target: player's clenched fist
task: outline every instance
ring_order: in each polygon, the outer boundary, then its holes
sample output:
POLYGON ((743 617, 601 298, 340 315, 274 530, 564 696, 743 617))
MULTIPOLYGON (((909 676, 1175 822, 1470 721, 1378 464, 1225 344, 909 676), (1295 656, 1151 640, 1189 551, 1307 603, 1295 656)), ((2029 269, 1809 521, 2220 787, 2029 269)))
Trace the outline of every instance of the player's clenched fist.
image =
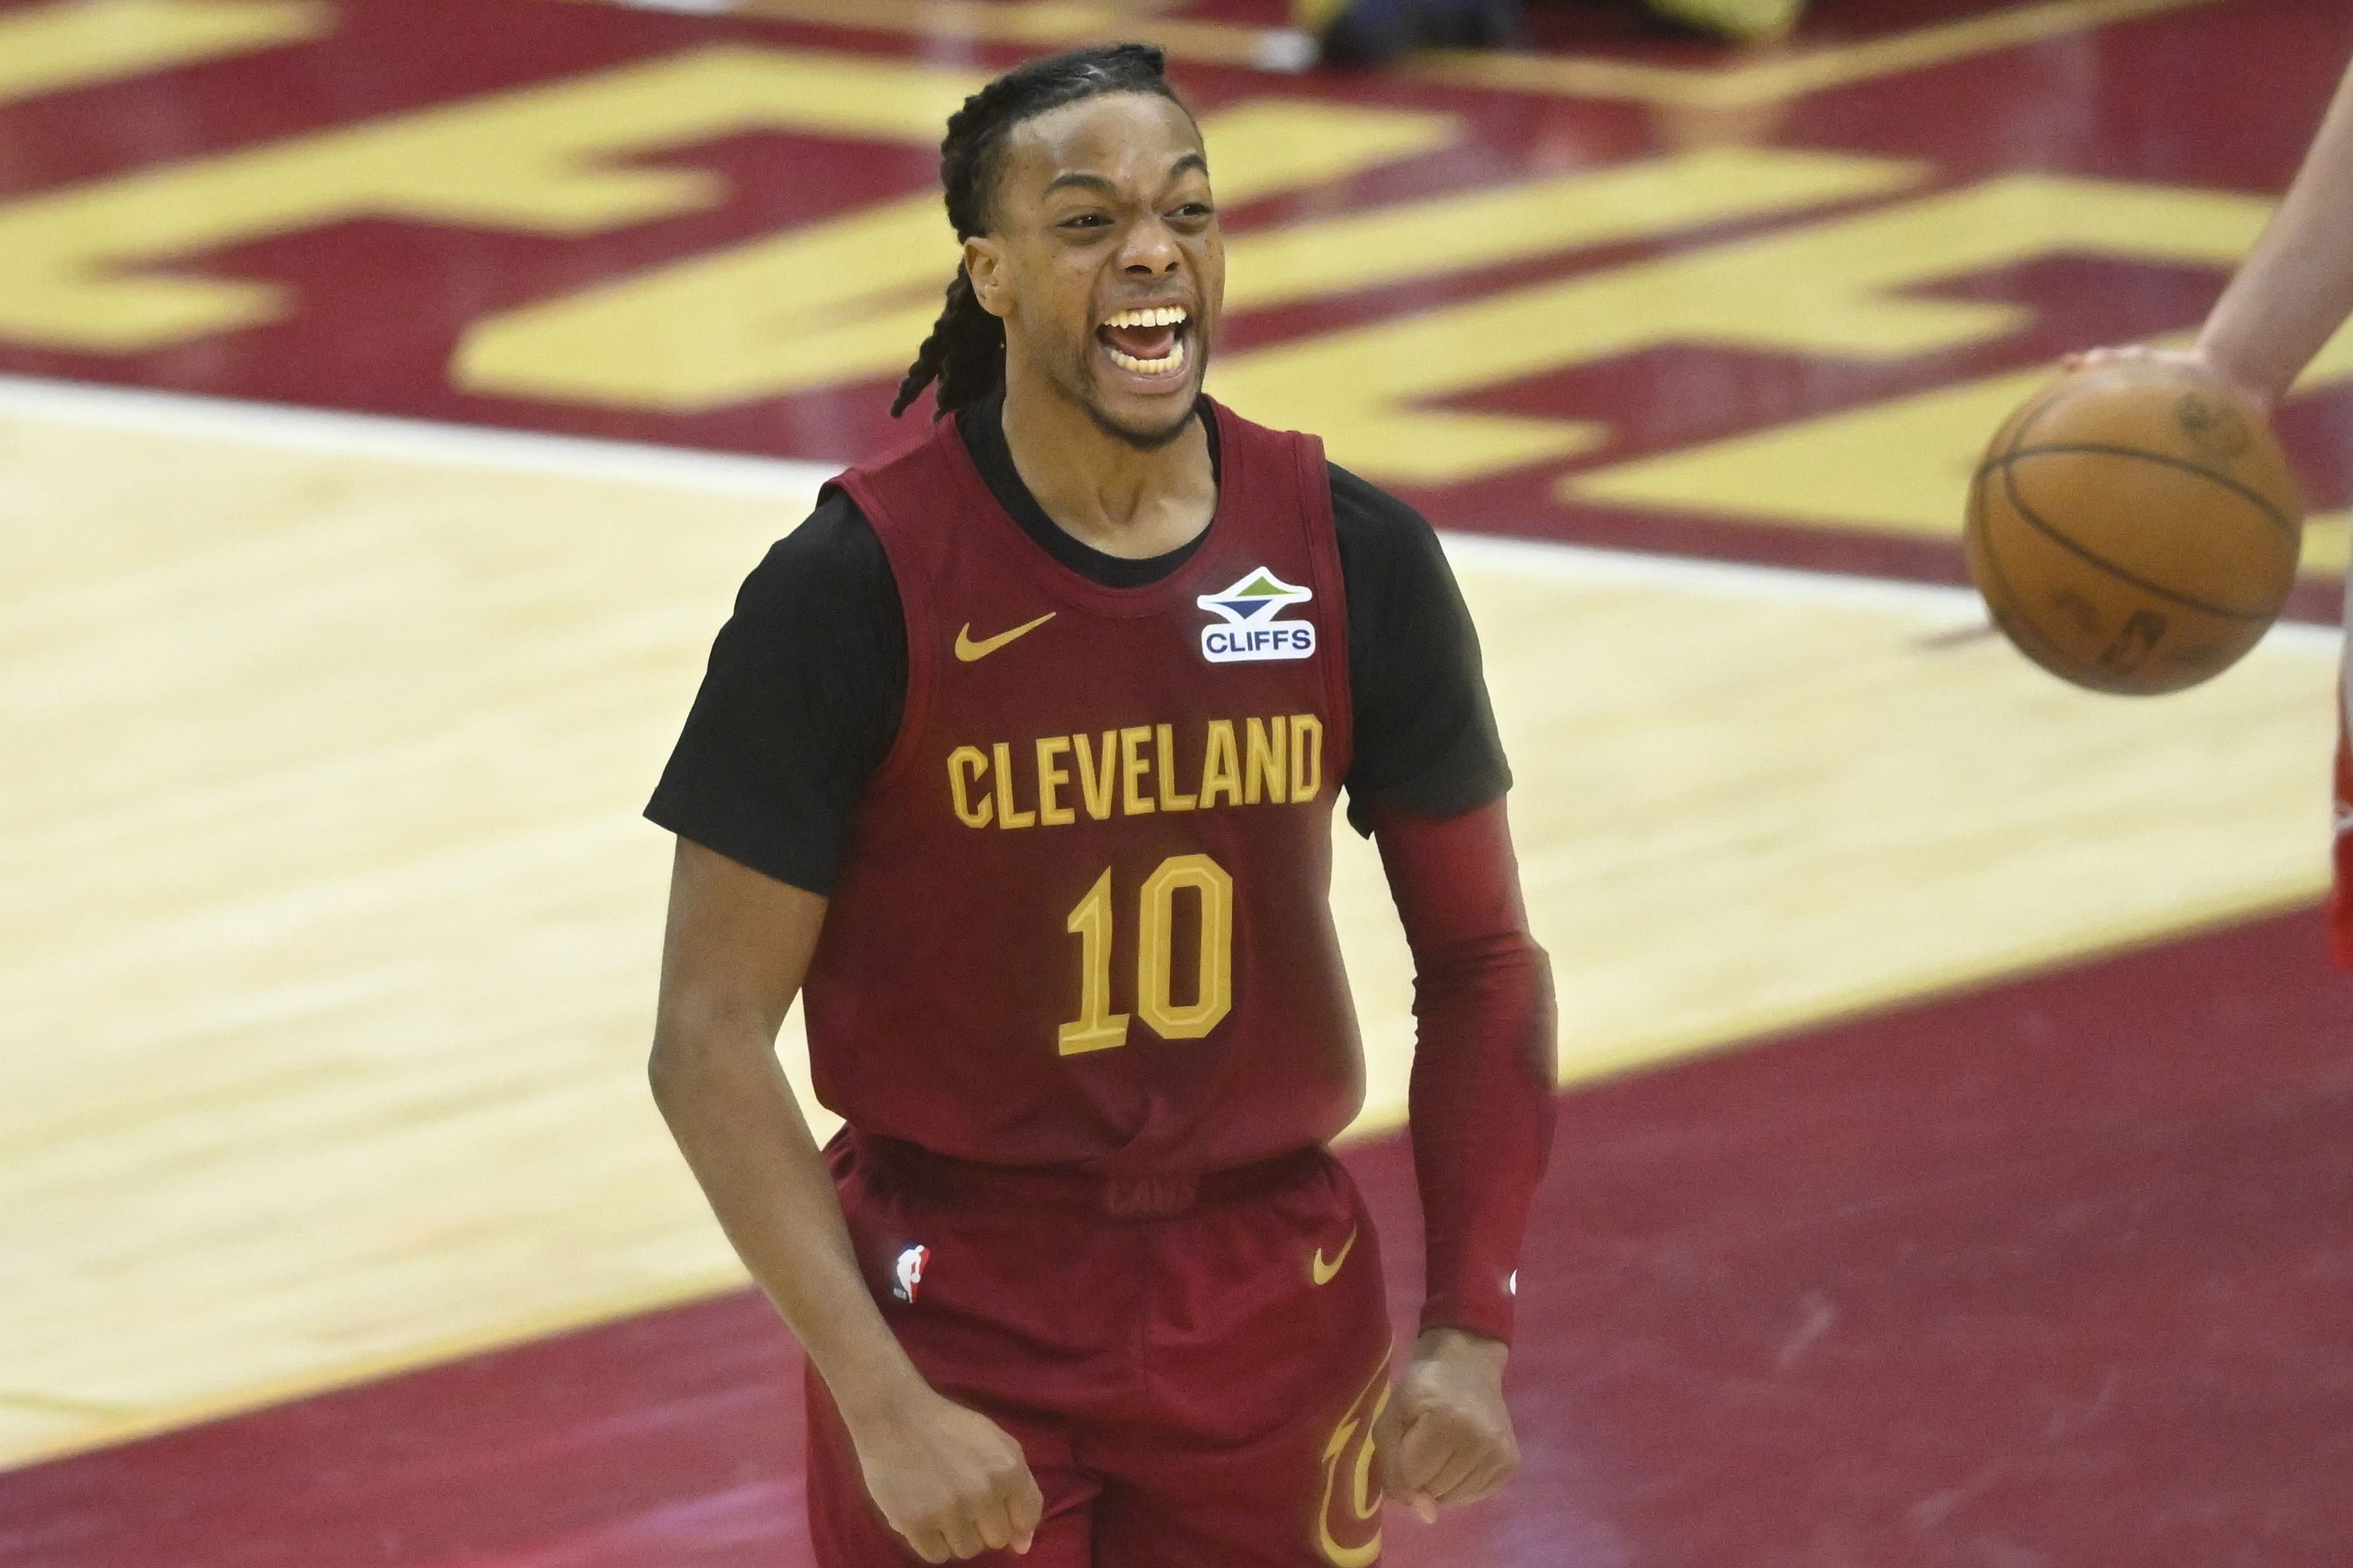
POLYGON ((1044 1502, 1018 1444, 997 1424, 924 1388, 918 1388, 887 1414, 865 1423, 852 1434, 869 1492, 886 1522, 927 1563, 941 1563, 1007 1546, 1026 1553, 1041 1516, 1044 1502))
POLYGON ((1435 1520, 1437 1507, 1473 1501, 1498 1489, 1517 1471, 1519 1454, 1501 1385, 1506 1351, 1501 1342, 1443 1328, 1422 1334, 1412 1360, 1384 1413, 1376 1438, 1387 1495, 1411 1507, 1424 1521, 1435 1520))

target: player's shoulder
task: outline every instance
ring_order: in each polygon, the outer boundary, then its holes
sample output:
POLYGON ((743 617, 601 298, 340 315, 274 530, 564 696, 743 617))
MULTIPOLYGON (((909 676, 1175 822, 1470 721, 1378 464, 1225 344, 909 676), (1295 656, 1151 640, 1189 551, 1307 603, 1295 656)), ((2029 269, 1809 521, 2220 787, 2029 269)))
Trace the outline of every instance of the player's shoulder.
POLYGON ((928 516, 949 477, 945 469, 952 451, 961 446, 960 418, 945 417, 920 422, 916 427, 899 433, 893 444, 837 476, 825 487, 825 499, 851 494, 878 511, 878 516, 860 512, 870 522, 894 529, 908 517, 928 516))
POLYGON ((817 615, 828 621, 871 607, 879 598, 895 599, 895 586, 882 542, 854 499, 840 488, 828 488, 806 520, 774 543, 746 578, 737 598, 737 614, 754 619, 797 621, 817 615))
POLYGON ((1415 507, 1337 464, 1327 461, 1334 519, 1344 570, 1353 583, 1360 577, 1377 577, 1387 582, 1401 575, 1416 577, 1445 570, 1445 557, 1435 530, 1415 507))
POLYGON ((1369 538, 1388 538, 1419 545, 1424 542, 1435 544, 1435 531, 1415 507, 1335 462, 1326 461, 1336 526, 1369 538))

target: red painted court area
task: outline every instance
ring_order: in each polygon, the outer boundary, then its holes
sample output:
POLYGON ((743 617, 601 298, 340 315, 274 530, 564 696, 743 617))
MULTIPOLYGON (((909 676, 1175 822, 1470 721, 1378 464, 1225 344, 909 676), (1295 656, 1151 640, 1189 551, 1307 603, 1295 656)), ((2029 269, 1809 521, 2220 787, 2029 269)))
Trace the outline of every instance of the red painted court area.
MULTIPOLYGON (((1682 1066, 1566 1098, 1555 1165, 1539 1202, 1512 1384, 1527 1462, 1509 1498, 1426 1527, 1391 1513, 1387 1562, 1408 1564, 1947 1568, 1963 1563, 2328 1565, 2353 1538, 2353 1345, 2344 1333, 2353 1206, 2353 994, 2320 965, 2318 921, 2294 915, 1682 1066)), ((0 1481, 0 1561, 30 1568, 737 1568, 803 1563, 796 1356, 764 1303, 746 1293, 16 1473, 0 1481)), ((1349 1163, 1391 1235, 1416 1224, 1407 1151, 1392 1138, 1354 1149, 1349 1163)), ((1402 1326, 1419 1301, 1410 1262, 1393 1268, 1392 1303, 1402 1326)))
MULTIPOLYGON (((89 262, 105 273, 266 281, 277 296, 253 321, 114 342, 100 295, 82 306, 100 325, 54 317, 0 331, 0 371, 843 463, 895 437, 886 405, 902 362, 777 373, 773 394, 752 385, 686 399, 611 384, 524 393, 464 366, 467 349, 509 313, 592 287, 659 279, 668 268, 933 189, 931 143, 817 135, 744 113, 724 130, 659 134, 657 147, 584 162, 717 178, 711 189, 642 219, 422 218, 396 200, 259 203, 268 218, 190 222, 117 255, 97 243, 89 262)), ((1623 501, 1567 488, 1648 459, 2041 365, 2085 342, 2141 338, 2193 325, 2221 285, 2219 267, 2068 237, 2067 226, 1995 261, 1938 261, 1970 228, 1823 235, 1839 248, 1922 247, 1884 283, 1847 297, 1809 298, 1799 287, 1830 259, 1793 255, 1786 304, 1748 320, 1612 334, 1611 318, 1725 288, 1740 268, 1626 297, 1562 295, 1554 360, 1438 348, 1414 338, 1345 372, 1392 380, 1401 406, 1597 426, 1591 441, 1561 457, 1389 467, 1399 436, 1380 426, 1352 441, 1345 410, 1300 411, 1350 461, 1452 528, 1947 582, 1964 581, 1952 529, 1809 515, 1802 458, 1787 495, 1623 501), (1817 333, 1877 294, 2009 310, 1978 327, 1927 330, 1917 353, 1817 333), (1599 320, 1587 352, 1566 322, 1587 309, 1599 320)), ((2025 47, 1968 49, 1822 89, 1719 103, 1606 96, 1475 86, 1430 71, 1297 77, 1240 68, 1175 45, 1177 80, 1205 111, 1279 97, 1445 119, 1457 129, 1430 145, 1228 206, 1229 234, 1314 242, 1316 223, 1347 212, 1399 214, 1467 192, 1505 194, 1561 172, 1734 145, 1872 159, 1911 204, 2019 174, 2261 195, 2284 183, 2336 78, 2348 38, 2337 14, 2295 0, 2150 4, 2025 47)), ((311 41, 0 107, 0 198, 54 198, 133 170, 170 170, 310 136, 578 83, 719 47, 820 51, 969 71, 1006 65, 1034 50, 965 37, 930 43, 902 11, 870 29, 799 21, 811 0, 753 0, 743 16, 687 16, 552 0, 476 0, 463 50, 403 5, 340 0, 332 30, 311 41)), ((1885 210, 1856 189, 1708 220, 1701 214, 1589 243, 1514 247, 1508 216, 1430 206, 1430 224, 1472 230, 1429 266, 1232 310, 1219 350, 1228 380, 1253 362, 1280 385, 1291 354, 1420 317, 1461 345, 1512 332, 1468 307, 1542 301, 1542 289, 1885 210)), ((1663 36, 1630 5, 1537 4, 1535 35, 1579 58, 1703 75, 1725 68, 1716 47, 1663 36)), ((1791 52, 1830 57, 2036 5, 1823 0, 1791 52)), ((2353 500, 2346 429, 2353 398, 2332 383, 2285 411, 2284 427, 2319 510, 2353 500)), ((771 336, 806 275, 783 266, 741 291, 670 311, 688 342, 771 336)), ((1169 17, 1269 26, 1283 14, 1264 0, 1177 7, 1169 17)), ((2333 619, 2334 588, 2304 590, 2295 613, 2333 619)), ((1853 458, 1840 447, 1815 458, 1832 487, 1853 458)), ((936 287, 913 281, 892 302, 919 307, 936 287)), ((1334 247, 1397 242, 1335 230, 1334 247)))

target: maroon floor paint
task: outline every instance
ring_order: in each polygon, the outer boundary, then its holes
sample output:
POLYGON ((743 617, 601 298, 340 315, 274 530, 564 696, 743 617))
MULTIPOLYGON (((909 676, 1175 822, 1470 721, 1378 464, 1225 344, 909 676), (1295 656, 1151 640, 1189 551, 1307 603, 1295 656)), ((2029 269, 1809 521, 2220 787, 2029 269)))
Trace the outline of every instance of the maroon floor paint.
MULTIPOLYGON (((285 317, 146 353, 98 353, 0 338, 0 372, 835 462, 868 458, 905 435, 886 413, 896 374, 690 413, 490 395, 457 384, 449 365, 467 331, 491 316, 933 187, 935 163, 927 148, 750 132, 659 151, 646 161, 719 175, 726 195, 715 207, 573 237, 368 217, 328 224, 152 264, 164 273, 260 279, 288 289, 285 317)), ((1553 489, 1567 476, 2052 360, 2063 351, 2190 327, 2221 284, 2221 271, 2077 255, 1948 279, 1927 291, 2012 301, 2031 312, 2016 331, 1964 349, 1889 363, 1679 343, 1436 400, 1441 405, 1605 422, 1609 443, 1577 456, 1409 493, 1443 527, 1933 581, 1963 580, 1955 541, 1566 502, 1553 489)), ((1764 145, 1920 160, 1931 192, 2022 170, 2251 192, 2276 191, 2291 174, 2353 41, 2345 9, 2305 0, 2218 0, 1842 85, 1782 104, 1744 134, 1764 145)), ((0 202, 716 43, 822 48, 1003 67, 1038 49, 691 13, 702 5, 598 6, 537 0, 469 0, 466 47, 403 0, 337 0, 335 31, 314 41, 0 105, 0 202)), ((1238 207, 1227 216, 1237 237, 1353 207, 1373 207, 1658 154, 1694 132, 1644 105, 1360 73, 1277 74, 1184 60, 1176 79, 1203 109, 1272 95, 1436 110, 1461 117, 1463 145, 1238 207)), ((1397 284, 1235 315, 1220 347, 1230 353, 1344 331, 1550 276, 1581 273, 1722 240, 1731 231, 1704 226, 1637 243, 1487 266, 1449 266, 1397 284)), ((1633 0, 1534 0, 1531 35, 1549 47, 1701 71, 1725 67, 1721 47, 1663 27, 1633 0)), ((2317 510, 2353 497, 2353 390, 2338 386, 2291 409, 2285 431, 2317 510)), ((1848 44, 2010 7, 1985 0, 1817 0, 1797 48, 1848 44)), ((1288 0, 1178 0, 1171 15, 1278 25, 1288 0)), ((2333 589, 2299 593, 2291 615, 2332 618, 2333 589)), ((1810 215, 1783 215, 1733 226, 1767 231, 1810 215)), ((770 306, 744 300, 744 331, 770 306)))
MULTIPOLYGON (((1393 1516, 1388 1561, 1401 1568, 2159 1568, 2342 1564, 2353 1542, 2353 988, 2322 966, 2318 917, 2306 912, 2170 944, 1571 1093, 1530 1242, 1513 1385, 1527 1466, 1509 1496, 1427 1528, 1393 1516)), ((738 1294, 0 1478, 0 1566, 22 1568, 799 1568, 805 1563, 792 1352, 759 1300, 738 1294)), ((1358 1146, 1350 1161, 1393 1237, 1418 1226, 1401 1139, 1358 1146)), ((1410 1247, 1392 1243, 1400 1322, 1416 1301, 1410 1247)))

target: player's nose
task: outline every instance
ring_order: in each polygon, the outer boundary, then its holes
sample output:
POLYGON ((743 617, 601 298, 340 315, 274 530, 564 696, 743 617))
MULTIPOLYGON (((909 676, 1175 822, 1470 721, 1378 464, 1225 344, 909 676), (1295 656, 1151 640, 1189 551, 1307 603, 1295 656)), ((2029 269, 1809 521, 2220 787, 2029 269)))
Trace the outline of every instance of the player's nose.
POLYGON ((1134 275, 1158 277, 1173 272, 1182 261, 1182 251, 1172 230, 1164 223, 1155 221, 1134 225, 1129 230, 1119 258, 1123 270, 1134 275))

